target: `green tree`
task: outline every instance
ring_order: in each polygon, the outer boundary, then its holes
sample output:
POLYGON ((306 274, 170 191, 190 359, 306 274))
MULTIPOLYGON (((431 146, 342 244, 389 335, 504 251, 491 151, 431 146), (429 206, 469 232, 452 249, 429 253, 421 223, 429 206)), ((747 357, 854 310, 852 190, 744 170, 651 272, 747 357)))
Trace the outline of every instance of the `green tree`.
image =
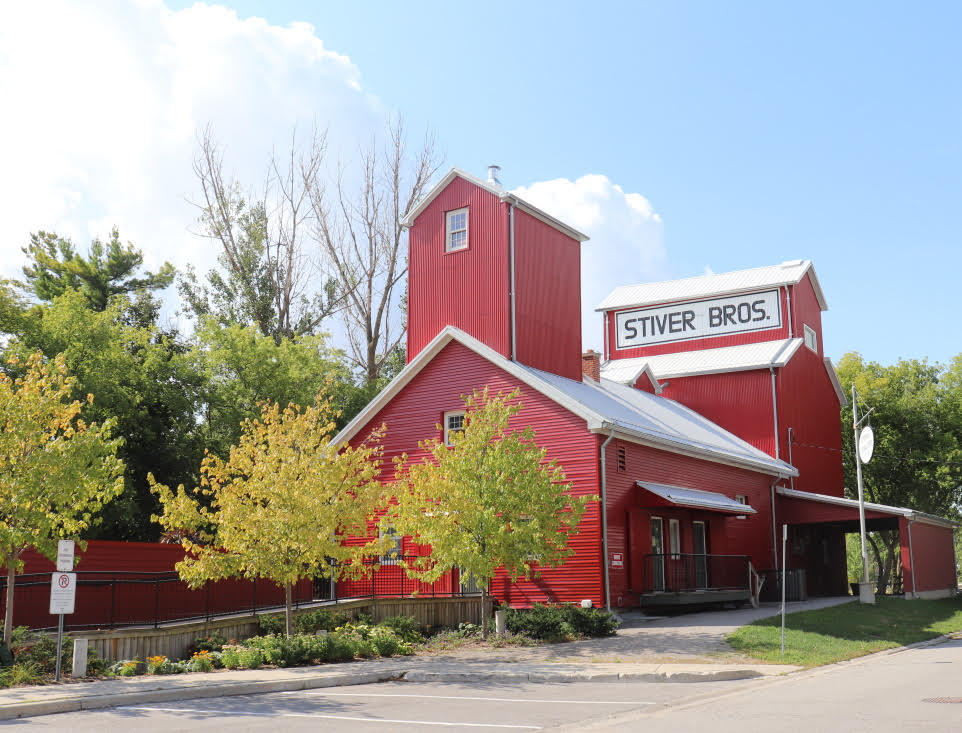
POLYGON ((80 416, 89 406, 80 400, 69 401, 75 382, 67 373, 64 358, 58 357, 49 368, 38 351, 22 362, 13 359, 8 368, 21 375, 13 378, 0 373, 0 545, 7 571, 7 590, 4 640, 9 641, 12 629, 15 574, 22 568, 21 553, 30 547, 51 559, 55 559, 58 539, 79 536, 98 521, 100 509, 123 490, 123 463, 115 456, 121 440, 110 438, 110 423, 88 423, 80 416))
POLYGON ((163 507, 163 515, 154 518, 168 531, 186 530, 187 539, 182 540, 188 557, 176 566, 181 577, 195 587, 206 581, 230 577, 267 578, 285 587, 287 634, 292 633, 291 587, 303 577, 331 577, 363 571, 363 557, 379 553, 380 540, 368 538, 368 527, 383 502, 383 488, 376 479, 380 469, 380 433, 376 432, 370 441, 356 447, 332 445, 330 439, 335 429, 332 404, 321 396, 314 405, 301 409, 291 406, 281 410, 276 403, 266 403, 258 419, 245 421, 239 443, 231 449, 227 461, 209 453, 202 462, 200 487, 189 494, 181 485, 176 492, 150 479, 163 507), (191 532, 199 535, 199 542, 189 539, 191 532))
POLYGON ((118 230, 114 228, 107 243, 95 238, 91 243, 87 258, 78 253, 70 240, 44 231, 31 234, 29 245, 22 249, 30 262, 22 268, 26 281, 22 285, 23 289, 42 301, 50 302, 69 290, 78 290, 83 294, 90 308, 99 311, 105 310, 114 295, 126 295, 142 308, 157 307, 147 293, 168 287, 174 281, 175 273, 173 266, 166 261, 156 273, 149 272, 137 273, 143 264, 143 254, 130 243, 122 244, 118 230))
MULTIPOLYGON (((900 360, 890 367, 864 360, 858 353, 847 353, 839 362, 837 372, 847 395, 854 383, 858 395, 860 415, 873 407, 870 419, 875 435, 875 450, 871 462, 863 468, 863 482, 867 501, 907 507, 942 516, 957 516, 962 500, 962 359, 957 356, 950 368, 922 360, 900 360)), ((879 569, 877 590, 883 593, 893 573, 898 573, 897 553, 899 538, 897 531, 870 533, 869 543, 879 569)), ((846 485, 852 499, 857 497, 853 446, 852 407, 847 405, 841 414, 846 485)))
POLYGON ((30 308, 18 319, 5 351, 22 359, 38 349, 51 359, 59 354, 72 376, 73 398, 81 399, 90 392, 95 397, 84 413, 96 422, 115 421, 115 433, 125 439, 118 452, 126 464, 124 493, 105 508, 102 524, 87 531, 87 539, 155 540, 158 528, 149 521, 158 508, 148 488, 145 475, 150 471, 167 483, 195 482, 203 451, 196 416, 202 402, 204 379, 182 344, 151 326, 132 325, 127 318, 129 301, 124 296, 113 296, 103 311, 90 310, 88 298, 78 290, 69 290, 49 303, 30 308))
POLYGON ((328 347, 324 336, 303 335, 277 341, 270 335, 263 335, 255 326, 221 325, 210 318, 202 319, 195 336, 195 346, 191 355, 196 370, 203 378, 205 386, 203 416, 205 446, 214 453, 226 458, 228 448, 239 440, 242 421, 259 416, 261 402, 269 401, 284 405, 291 403, 303 407, 312 405, 319 392, 325 391, 331 399, 337 412, 352 409, 351 418, 361 406, 354 405, 356 388, 338 350, 328 347))
POLYGON ((438 438, 419 443, 427 460, 413 463, 405 454, 396 459, 395 500, 384 519, 397 531, 431 547, 431 555, 418 559, 408 572, 430 583, 452 567, 460 567, 462 576, 475 579, 481 585, 482 618, 487 614, 487 586, 501 567, 512 581, 536 574, 539 567, 558 567, 574 552, 568 546, 569 536, 576 533, 587 502, 597 499, 593 496, 573 496, 561 468, 538 447, 531 427, 513 431, 508 423, 522 410, 517 391, 491 397, 486 389, 464 398, 466 410, 464 428, 450 447, 438 438))

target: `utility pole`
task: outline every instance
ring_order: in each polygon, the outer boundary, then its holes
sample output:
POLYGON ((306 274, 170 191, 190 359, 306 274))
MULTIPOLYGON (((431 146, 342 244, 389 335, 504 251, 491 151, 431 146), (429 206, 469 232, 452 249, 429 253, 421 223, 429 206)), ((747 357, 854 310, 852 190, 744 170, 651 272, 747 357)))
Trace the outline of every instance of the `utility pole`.
POLYGON ((857 401, 857 392, 853 383, 852 388, 852 394, 854 449, 857 477, 862 565, 862 579, 859 585, 859 597, 860 603, 874 605, 875 601, 875 595, 870 583, 868 573, 868 562, 866 536, 866 527, 862 473, 863 451, 865 464, 870 460, 874 444, 874 435, 870 427, 866 427, 860 436, 859 425, 874 409, 873 407, 859 419, 857 401))

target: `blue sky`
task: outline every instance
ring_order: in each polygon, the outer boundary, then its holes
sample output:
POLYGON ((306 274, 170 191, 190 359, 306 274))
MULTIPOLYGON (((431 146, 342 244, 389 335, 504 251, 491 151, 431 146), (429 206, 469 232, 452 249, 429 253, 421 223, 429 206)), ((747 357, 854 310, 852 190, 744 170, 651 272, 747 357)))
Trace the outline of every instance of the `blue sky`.
MULTIPOLYGON (((180 116, 161 130, 170 149, 151 169, 157 183, 132 199, 116 169, 148 157, 154 147, 130 138, 141 157, 128 155, 110 173, 110 186, 130 204, 121 212, 108 196, 91 194, 98 178, 91 173, 73 180, 57 216, 36 205, 3 235, 16 238, 24 227, 67 229, 81 242, 114 223, 158 259, 189 260, 189 238, 175 246, 152 242, 151 212, 158 211, 170 233, 186 229, 178 203, 190 195, 190 180, 174 174, 181 165, 189 174, 189 130, 212 118, 239 155, 241 169, 269 149, 268 140, 311 118, 336 129, 364 129, 380 114, 402 112, 412 133, 431 128, 449 164, 483 175, 487 163, 501 163, 506 187, 524 189, 539 206, 590 207, 591 213, 553 212, 593 235, 585 246, 596 293, 641 278, 674 278, 765 265, 798 258, 813 259, 831 309, 825 316, 825 351, 836 360, 849 349, 886 364, 902 356, 945 361, 962 351, 958 288, 962 191, 962 8, 959 4, 702 2, 473 4, 467 9, 451 3, 227 2, 237 14, 192 11, 190 2, 101 8, 96 22, 120 29, 102 48, 128 35, 143 42, 108 55, 111 64, 144 48, 186 50, 188 25, 205 31, 258 16, 266 23, 234 33, 218 58, 236 58, 238 72, 217 87, 235 88, 234 103, 260 87, 286 101, 263 110, 254 97, 229 115, 197 82, 217 60, 203 58, 195 43, 179 74, 123 80, 96 104, 140 105, 162 116, 175 104, 180 116), (293 23, 308 23, 297 40, 278 42, 291 56, 263 50, 293 23), (332 54, 321 69, 302 51, 305 32, 332 54), (189 115, 176 88, 185 76, 194 79, 189 115), (156 79, 158 91, 149 105, 134 92, 156 79), (353 83, 355 97, 331 86, 338 73, 353 83), (158 28, 167 28, 175 42, 163 39, 158 28)), ((31 57, 4 53, 0 30, 0 90, 4 90, 4 66, 22 70, 31 57)), ((73 99, 65 118, 84 114, 92 96, 73 99)), ((9 272, 17 251, 4 244, 4 271, 9 272)), ((20 30, 49 19, 17 17, 20 30)), ((151 121, 138 120, 138 129, 150 138, 151 121)), ((33 125, 4 134, 31 135, 33 125)))

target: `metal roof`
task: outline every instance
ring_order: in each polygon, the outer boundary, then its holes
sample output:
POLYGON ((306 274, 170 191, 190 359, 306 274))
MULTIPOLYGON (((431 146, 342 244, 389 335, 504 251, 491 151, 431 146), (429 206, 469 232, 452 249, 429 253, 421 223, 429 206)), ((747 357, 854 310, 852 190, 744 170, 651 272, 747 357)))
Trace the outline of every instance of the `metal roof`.
POLYGON ((648 365, 656 378, 660 380, 678 377, 759 369, 784 366, 794 355, 802 343, 803 339, 786 339, 733 346, 623 359, 608 360, 601 367, 601 377, 626 384, 633 384, 644 365, 648 365))
POLYGON ((680 403, 604 379, 597 383, 589 379, 579 382, 511 361, 475 338, 455 327, 447 326, 332 440, 337 443, 349 440, 380 410, 385 406, 449 343, 456 341, 585 420, 590 431, 601 433, 613 432, 623 439, 669 451, 772 475, 786 477, 799 475, 794 467, 763 452, 680 403))
POLYGON ((588 380, 578 382, 547 372, 516 364, 521 369, 536 376, 566 396, 569 404, 577 404, 588 418, 589 428, 597 432, 616 432, 659 447, 695 455, 709 453, 732 462, 784 476, 797 475, 796 469, 781 460, 775 459, 696 412, 676 401, 604 379, 599 382, 588 380))
POLYGON ((402 226, 410 227, 423 210, 447 187, 454 178, 459 177, 497 196, 502 201, 515 205, 522 210, 568 236, 581 242, 588 241, 588 236, 517 196, 454 166, 431 190, 416 203, 402 222, 402 226))
POLYGON ((637 481, 636 485, 658 496, 674 505, 742 515, 758 513, 751 507, 719 493, 656 483, 637 481))
POLYGON ((601 311, 700 299, 718 295, 752 291, 768 287, 796 284, 808 273, 822 311, 829 309, 810 260, 793 260, 777 265, 668 281, 617 287, 595 309, 601 311))
MULTIPOLYGON (((913 521, 948 527, 955 527, 960 525, 956 522, 949 519, 903 507, 898 507, 867 502, 863 502, 866 510, 882 513, 903 516, 913 521)), ((776 487, 776 492, 784 497, 819 502, 857 510, 860 503, 856 500, 781 487, 776 487)))

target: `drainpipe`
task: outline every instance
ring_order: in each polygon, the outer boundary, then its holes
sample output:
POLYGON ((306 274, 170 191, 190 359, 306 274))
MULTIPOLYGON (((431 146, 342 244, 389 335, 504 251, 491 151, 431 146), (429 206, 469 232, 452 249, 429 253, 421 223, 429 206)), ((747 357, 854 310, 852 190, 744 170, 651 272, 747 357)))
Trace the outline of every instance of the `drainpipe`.
POLYGON ((772 525, 772 531, 773 543, 772 547, 774 564, 773 566, 776 570, 779 566, 778 561, 778 552, 777 548, 778 544, 777 525, 775 507, 775 487, 780 479, 776 478, 770 485, 770 501, 772 525))
POLYGON ((606 449, 614 437, 614 429, 611 427, 608 438, 601 444, 600 455, 600 470, 601 478, 600 482, 601 494, 601 511, 603 566, 603 580, 605 603, 606 610, 611 611, 610 596, 608 545, 607 518, 606 483, 606 449))
POLYGON ((917 598, 916 585, 916 567, 914 557, 912 539, 912 526, 916 519, 910 519, 907 524, 907 529, 910 554, 910 559, 912 582, 912 597, 913 599, 917 598))
POLYGON ((775 442, 775 458, 780 460, 780 454, 779 425, 777 404, 776 383, 776 375, 774 367, 770 367, 771 377, 772 396, 773 408, 773 420, 774 430, 773 435, 775 442))
POLYGON ((791 309, 791 286, 785 285, 787 314, 789 338, 793 338, 793 315, 791 309))
POLYGON ((509 257, 510 279, 510 299, 511 361, 517 361, 516 346, 516 308, 515 285, 515 219, 514 215, 515 209, 515 203, 511 203, 509 210, 509 257))
MULTIPOLYGON (((792 446, 793 442, 793 434, 794 432, 792 427, 787 427, 787 432, 788 463, 794 467, 792 446)), ((794 489, 794 477, 790 477, 789 480, 790 484, 790 488, 794 489)))

